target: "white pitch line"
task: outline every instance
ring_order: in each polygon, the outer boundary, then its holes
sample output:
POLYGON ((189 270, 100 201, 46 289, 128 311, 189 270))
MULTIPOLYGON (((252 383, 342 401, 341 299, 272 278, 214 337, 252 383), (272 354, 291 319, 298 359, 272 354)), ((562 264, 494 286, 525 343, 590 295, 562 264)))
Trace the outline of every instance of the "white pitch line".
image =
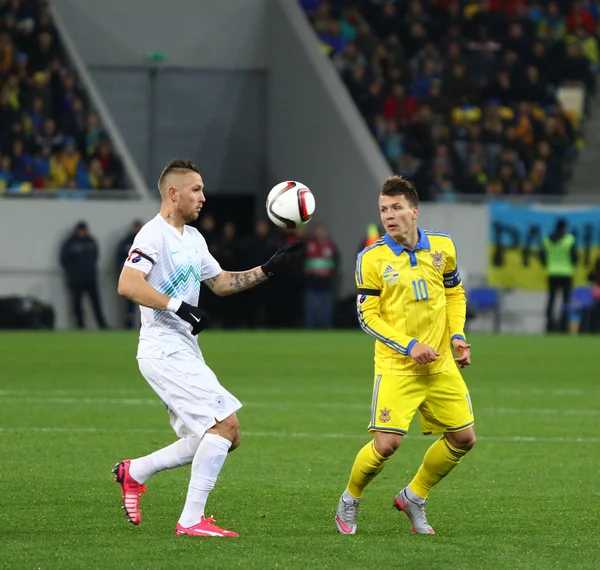
MULTIPOLYGON (((600 396, 600 389, 596 388, 553 389, 541 388, 494 388, 477 386, 477 382, 472 382, 469 387, 471 394, 486 394, 520 396, 556 396, 565 397, 570 396, 574 397, 581 396, 600 396)), ((142 388, 99 389, 71 390, 66 389, 20 390, 8 389, 0 390, 0 397, 15 396, 67 396, 79 397, 90 394, 96 394, 109 397, 117 394, 130 397, 149 395, 149 390, 142 388)), ((249 395, 282 396, 314 395, 321 392, 317 389, 311 388, 303 388, 290 386, 285 388, 254 388, 244 387, 239 391, 249 395)), ((369 385, 364 388, 339 387, 332 390, 332 395, 354 395, 370 398, 371 392, 369 385)))
POLYGON ((479 408, 475 407, 475 412, 480 411, 483 413, 488 413, 504 415, 521 414, 544 415, 563 415, 570 416, 575 415, 596 416, 600 416, 600 410, 596 409, 565 409, 543 408, 526 408, 522 409, 518 408, 497 408, 487 407, 479 408))
MULTIPOLYGON (((70 434, 142 434, 173 434, 169 429, 145 428, 99 428, 85 426, 72 428, 52 427, 0 427, 0 434, 21 433, 46 433, 51 434, 55 433, 70 434)), ((255 431, 246 431, 242 430, 242 436, 249 437, 279 439, 342 439, 365 440, 369 439, 369 434, 345 433, 319 433, 297 432, 255 431)), ((490 442, 519 443, 556 443, 579 444, 600 444, 600 438, 596 437, 530 436, 477 436, 478 441, 490 442)), ((432 436, 406 435, 410 440, 427 441, 432 442, 432 436)))
POLYGON ((23 402, 29 404, 53 404, 76 405, 84 404, 97 405, 157 405, 163 403, 157 398, 149 398, 145 399, 137 398, 88 398, 60 397, 56 398, 50 397, 41 397, 35 398, 20 396, 6 396, 0 395, 0 403, 4 401, 12 401, 23 402))
MULTIPOLYGON (((157 398, 105 398, 45 397, 7 396, 0 393, 0 403, 9 401, 14 402, 21 402, 25 404, 64 405, 115 405, 132 406, 147 405, 151 406, 162 405, 162 401, 157 398)), ((531 408, 475 407, 475 413, 502 415, 548 415, 571 416, 600 416, 600 409, 589 409, 531 408)), ((321 402, 276 402, 242 401, 243 405, 251 408, 292 409, 306 408, 317 409, 366 410, 370 409, 370 405, 363 403, 356 403, 334 402, 329 403, 321 402)))

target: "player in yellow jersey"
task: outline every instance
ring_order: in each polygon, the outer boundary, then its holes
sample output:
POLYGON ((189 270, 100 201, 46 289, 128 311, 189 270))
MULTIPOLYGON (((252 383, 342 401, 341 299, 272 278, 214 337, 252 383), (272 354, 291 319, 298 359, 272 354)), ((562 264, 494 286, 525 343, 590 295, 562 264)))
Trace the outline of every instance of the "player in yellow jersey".
POLYGON ((374 434, 373 440, 360 450, 354 463, 347 488, 340 499, 335 519, 337 529, 340 534, 356 534, 358 506, 365 488, 383 468, 386 462, 400 446, 415 412, 419 410, 423 434, 442 435, 427 451, 422 464, 412 481, 396 495, 394 505, 409 516, 414 533, 436 534, 426 519, 425 503, 431 489, 455 468, 475 443, 474 418, 468 389, 458 369, 470 365, 470 346, 466 341, 464 331, 466 300, 457 266, 456 248, 449 235, 418 228, 418 194, 410 182, 400 176, 393 176, 384 183, 379 199, 381 219, 387 235, 362 251, 357 257, 356 278, 358 289, 357 308, 360 325, 365 332, 375 338, 375 377, 369 431, 374 434))

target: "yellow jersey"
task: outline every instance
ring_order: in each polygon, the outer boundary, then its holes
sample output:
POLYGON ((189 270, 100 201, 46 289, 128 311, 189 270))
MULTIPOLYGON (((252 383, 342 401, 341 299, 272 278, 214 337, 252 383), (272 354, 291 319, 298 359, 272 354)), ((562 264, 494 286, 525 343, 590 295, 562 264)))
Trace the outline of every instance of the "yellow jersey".
POLYGON ((419 241, 412 251, 397 243, 387 234, 365 249, 358 255, 356 269, 356 281, 358 289, 357 309, 360 326, 368 334, 376 339, 375 352, 375 374, 416 375, 433 374, 451 369, 456 366, 451 348, 451 340, 455 338, 465 339, 464 328, 466 309, 466 299, 457 265, 457 255, 455 245, 448 234, 418 229, 419 241), (436 361, 425 366, 417 363, 408 355, 416 342, 425 343, 441 353, 436 361))

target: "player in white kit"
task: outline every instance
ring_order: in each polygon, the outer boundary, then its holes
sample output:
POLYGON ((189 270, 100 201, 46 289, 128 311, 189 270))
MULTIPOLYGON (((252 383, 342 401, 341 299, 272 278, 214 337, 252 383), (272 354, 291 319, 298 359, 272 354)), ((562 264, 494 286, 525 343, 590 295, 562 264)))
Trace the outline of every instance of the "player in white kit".
POLYGON ((240 429, 236 413, 241 407, 241 402, 221 386, 214 373, 205 363, 195 336, 207 326, 207 314, 197 306, 202 281, 217 295, 228 295, 248 289, 264 281, 283 268, 291 256, 303 246, 298 242, 287 244, 263 265, 243 272, 225 272, 209 252, 205 240, 197 230, 184 224, 197 219, 205 201, 203 180, 193 162, 185 160, 175 160, 165 167, 158 181, 162 202, 160 213, 143 227, 136 237, 123 268, 118 285, 118 292, 141 306, 141 327, 137 357, 141 373, 166 405, 170 416, 171 425, 180 439, 169 446, 143 457, 118 463, 113 471, 122 488, 123 506, 129 520, 136 525, 141 522, 140 497, 146 490, 144 483, 153 473, 192 463, 191 476, 185 505, 174 534, 198 536, 239 536, 233 532, 216 527, 213 519, 204 517, 205 504, 228 454, 239 445, 240 429))

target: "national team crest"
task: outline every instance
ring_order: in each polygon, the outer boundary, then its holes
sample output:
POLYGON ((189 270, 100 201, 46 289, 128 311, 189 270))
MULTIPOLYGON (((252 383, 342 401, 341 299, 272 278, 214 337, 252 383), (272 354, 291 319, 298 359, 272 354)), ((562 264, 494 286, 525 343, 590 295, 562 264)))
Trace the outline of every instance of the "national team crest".
POLYGON ((432 263, 434 268, 438 270, 443 270, 445 265, 444 254, 443 252, 439 252, 437 251, 431 254, 433 262, 432 263))
POLYGON ((395 285, 398 281, 399 277, 399 272, 390 265, 388 265, 384 271, 382 277, 384 281, 391 285, 395 285))
POLYGON ((389 409, 383 408, 385 409, 380 409, 379 421, 382 423, 387 423, 390 421, 391 417, 391 410, 389 409))

